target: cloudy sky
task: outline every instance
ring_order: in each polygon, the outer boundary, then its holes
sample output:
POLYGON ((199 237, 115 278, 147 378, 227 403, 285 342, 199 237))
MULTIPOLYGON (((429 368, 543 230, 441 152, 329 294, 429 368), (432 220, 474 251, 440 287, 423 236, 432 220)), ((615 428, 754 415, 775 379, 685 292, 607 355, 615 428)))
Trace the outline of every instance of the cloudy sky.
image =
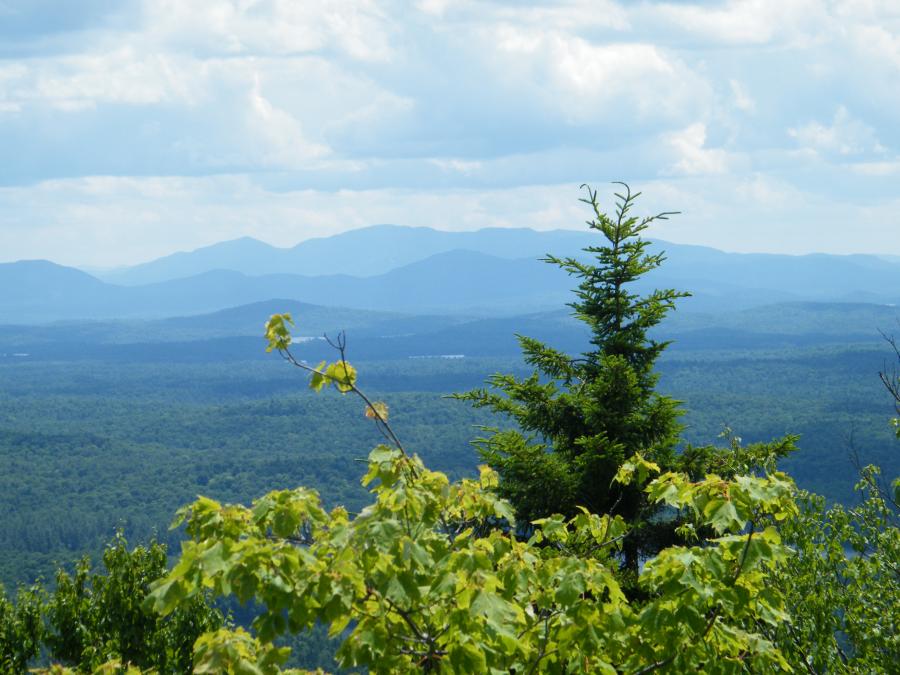
POLYGON ((134 262, 247 234, 280 246, 380 222, 467 230, 487 226, 580 227, 586 214, 578 201, 578 185, 623 180, 644 192, 643 208, 684 212, 653 233, 660 238, 739 251, 900 253, 900 3, 896 0, 743 0, 695 2, 407 0, 0 0, 0 260, 45 257, 66 264, 105 266, 134 262))

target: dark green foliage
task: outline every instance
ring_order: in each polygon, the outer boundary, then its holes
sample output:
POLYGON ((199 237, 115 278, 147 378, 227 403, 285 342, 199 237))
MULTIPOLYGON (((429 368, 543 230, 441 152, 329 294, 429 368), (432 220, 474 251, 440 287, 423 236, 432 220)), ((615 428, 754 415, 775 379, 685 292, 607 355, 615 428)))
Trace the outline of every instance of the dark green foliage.
POLYGON ((854 507, 838 505, 826 508, 823 498, 806 493, 801 501, 802 509, 799 517, 788 520, 782 527, 783 539, 797 551, 771 582, 784 593, 792 620, 770 632, 770 638, 792 662, 801 663, 811 672, 846 673, 895 673, 900 659, 900 507, 883 487, 877 467, 865 467, 857 487, 864 499, 854 507))
POLYGON ((20 588, 14 602, 6 596, 2 585, 0 585, 0 673, 19 673, 25 671, 29 661, 39 653, 43 630, 41 612, 44 596, 41 587, 20 588))
MULTIPOLYGON (((357 511, 365 494, 354 479, 361 448, 372 442, 374 432, 356 402, 331 395, 320 397, 300 391, 296 374, 277 361, 170 364, 83 362, 0 364, 0 577, 13 594, 17 583, 30 584, 37 576, 52 578, 59 563, 69 564, 88 551, 98 560, 111 533, 122 524, 130 541, 145 541, 156 531, 166 535, 172 551, 181 533, 165 533, 175 509, 201 492, 226 501, 249 500, 263 490, 308 483, 328 497, 328 506, 341 503, 357 511), (333 444, 321 442, 325 431, 338 438, 333 444)), ((900 474, 896 440, 884 421, 894 412, 876 375, 889 354, 877 334, 872 345, 768 351, 690 352, 669 349, 659 361, 661 391, 686 400, 685 438, 700 445, 711 440, 728 424, 742 436, 745 447, 793 432, 801 434, 801 450, 781 462, 801 486, 852 506, 855 501, 847 441, 852 437, 864 463, 881 464, 887 477, 900 474)), ((359 364, 365 381, 392 403, 392 414, 405 438, 434 465, 456 476, 471 474, 479 460, 466 442, 478 433, 471 425, 497 425, 496 418, 440 398, 440 393, 476 386, 487 373, 500 370, 526 377, 530 373, 520 359, 465 359, 407 359, 359 364)), ((329 668, 327 648, 301 649, 295 644, 296 665, 329 668)))
POLYGON ((92 573, 89 559, 85 558, 76 566, 74 576, 60 570, 56 578, 56 588, 47 605, 48 632, 46 641, 53 658, 89 671, 111 659, 119 659, 145 669, 153 667, 161 673, 183 673, 191 669, 193 641, 202 633, 223 626, 223 617, 200 596, 165 620, 143 606, 149 585, 165 573, 167 564, 166 547, 153 541, 147 546, 138 546, 129 552, 125 538, 118 534, 102 555, 106 574, 92 573))
MULTIPOLYGON (((166 532, 174 510, 201 492, 228 501, 250 500, 259 490, 297 484, 313 485, 328 497, 329 506, 341 503, 357 511, 365 494, 352 478, 360 448, 372 440, 374 431, 353 402, 298 393, 296 377, 279 361, 208 364, 156 365, 95 362, 0 365, 0 580, 10 591, 41 576, 52 579, 59 564, 71 565, 86 552, 98 560, 109 538, 120 525, 130 541, 146 541, 157 531, 173 551, 181 534, 166 532), (342 435, 331 447, 320 442, 326 427, 342 435)), ((848 441, 851 436, 864 464, 881 464, 887 477, 900 474, 900 458, 893 432, 884 422, 894 412, 876 375, 887 356, 881 342, 874 346, 769 352, 690 353, 668 350, 659 362, 661 391, 686 401, 685 440, 706 444, 729 425, 748 445, 797 432, 801 450, 781 462, 802 487, 835 501, 854 502, 854 473, 848 460, 848 441)), ((392 401, 397 422, 431 465, 458 477, 475 470, 479 457, 466 443, 480 433, 472 425, 499 425, 500 419, 441 398, 440 393, 477 386, 487 373, 499 370, 527 377, 529 371, 519 359, 408 359, 360 364, 372 389, 392 401)))
MULTIPOLYGON (((572 306, 575 316, 590 328, 590 349, 575 359, 534 339, 519 337, 525 361, 536 370, 525 380, 511 375, 496 375, 489 379, 492 390, 478 389, 458 397, 511 417, 522 431, 499 431, 480 442, 483 456, 501 475, 500 493, 512 501, 520 518, 530 521, 556 513, 572 516, 580 505, 595 513, 620 514, 629 522, 647 524, 657 509, 650 506, 639 488, 611 484, 620 464, 637 451, 666 470, 674 468, 681 412, 675 399, 657 393, 654 365, 668 343, 652 339, 647 334, 674 306, 676 300, 689 294, 670 289, 654 291, 644 297, 633 292, 633 283, 662 264, 663 254, 650 254, 641 233, 655 220, 666 218, 666 213, 641 219, 629 214, 637 196, 626 187, 625 194, 619 194, 614 218, 601 212, 596 192, 588 188, 588 198, 581 200, 592 206, 594 217, 587 225, 605 238, 604 244, 584 249, 597 260, 593 265, 571 258, 545 258, 580 280, 572 306)), ((636 570, 639 554, 659 549, 661 542, 649 544, 639 531, 626 545, 629 567, 636 570)))
POLYGON ((193 644, 200 634, 224 626, 223 614, 210 606, 203 595, 198 595, 167 618, 161 617, 143 605, 150 583, 165 575, 167 564, 166 547, 154 541, 129 551, 124 537, 118 534, 103 553, 104 573, 93 571, 87 556, 80 561, 71 575, 62 569, 57 572, 55 590, 49 594, 39 586, 18 592, 15 605, 0 596, 0 672, 23 672, 29 660, 37 656, 42 646, 51 661, 73 666, 81 671, 90 672, 110 660, 117 660, 162 674, 190 672, 192 665, 193 644))

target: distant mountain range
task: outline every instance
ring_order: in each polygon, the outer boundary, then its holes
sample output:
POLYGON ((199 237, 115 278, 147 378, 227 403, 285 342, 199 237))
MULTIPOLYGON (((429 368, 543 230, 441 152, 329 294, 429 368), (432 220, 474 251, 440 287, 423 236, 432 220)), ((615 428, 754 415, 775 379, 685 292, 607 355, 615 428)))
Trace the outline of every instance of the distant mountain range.
POLYGON ((413 313, 471 313, 508 315, 538 308, 560 307, 567 300, 571 282, 566 276, 535 260, 507 260, 469 251, 451 251, 369 278, 344 275, 310 276, 279 274, 248 276, 231 270, 215 270, 180 279, 138 286, 120 286, 100 281, 82 272, 40 260, 0 265, 0 323, 42 323, 55 320, 165 317, 203 313, 278 297, 331 306, 413 313))
POLYGON ((329 237, 306 240, 291 248, 279 248, 248 237, 219 243, 189 252, 181 252, 129 268, 116 270, 98 275, 106 281, 123 285, 139 285, 187 277, 215 270, 232 270, 251 276, 278 274, 313 276, 344 274, 360 277, 376 276, 439 254, 459 250, 464 250, 506 259, 529 259, 541 257, 550 251, 560 255, 573 255, 597 239, 588 231, 558 230, 542 232, 521 228, 490 228, 467 232, 446 232, 423 227, 406 227, 391 225, 377 225, 346 232, 329 237))
MULTIPOLYGON (((465 317, 497 317, 559 309, 572 299, 571 290, 578 282, 559 270, 536 259, 549 251, 556 255, 586 257, 579 249, 596 241, 598 233, 567 231, 538 232, 520 229, 492 229, 460 233, 391 226, 378 226, 305 242, 291 249, 278 249, 251 239, 239 239, 189 253, 177 254, 100 278, 46 261, 24 261, 0 265, 0 323, 29 324, 67 320, 142 319, 197 315, 278 298, 315 305, 371 311, 465 317)), ((643 279, 636 290, 671 287, 692 292, 694 296, 679 303, 679 310, 689 313, 734 311, 776 303, 809 301, 900 304, 900 263, 873 256, 735 254, 704 247, 654 242, 653 250, 664 249, 668 258, 663 267, 643 279)))

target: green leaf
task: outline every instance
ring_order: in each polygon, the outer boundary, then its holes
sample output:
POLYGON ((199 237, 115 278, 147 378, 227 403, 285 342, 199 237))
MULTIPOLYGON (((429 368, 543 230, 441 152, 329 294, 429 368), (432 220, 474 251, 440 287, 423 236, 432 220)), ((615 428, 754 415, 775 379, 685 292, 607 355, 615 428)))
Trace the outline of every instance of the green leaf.
POLYGON ((454 672, 459 673, 482 673, 487 672, 487 664, 484 652, 475 645, 470 643, 455 644, 450 648, 449 655, 449 660, 454 672))
POLYGON ((721 533, 727 531, 736 531, 744 528, 745 522, 738 514, 733 503, 730 499, 722 498, 716 498, 709 501, 703 511, 707 524, 711 525, 717 532, 721 533))
POLYGON ((328 377, 324 374, 323 370, 326 365, 326 361, 322 360, 318 365, 316 365, 313 373, 310 379, 310 388, 317 392, 321 391, 323 387, 327 385, 329 381, 328 377))
POLYGON ((275 350, 283 350, 288 348, 292 340, 289 327, 294 325, 294 321, 289 313, 282 314, 273 314, 265 325, 265 336, 268 342, 266 350, 268 352, 275 350))
POLYGON ((326 374, 329 379, 334 382, 335 387, 342 393, 351 391, 356 382, 357 376, 355 368, 350 364, 345 361, 339 361, 329 365, 326 370, 326 374))
POLYGON ((387 404, 383 402, 373 402, 371 406, 366 406, 365 413, 365 417, 369 419, 380 419, 386 422, 388 419, 388 414, 389 410, 387 404))

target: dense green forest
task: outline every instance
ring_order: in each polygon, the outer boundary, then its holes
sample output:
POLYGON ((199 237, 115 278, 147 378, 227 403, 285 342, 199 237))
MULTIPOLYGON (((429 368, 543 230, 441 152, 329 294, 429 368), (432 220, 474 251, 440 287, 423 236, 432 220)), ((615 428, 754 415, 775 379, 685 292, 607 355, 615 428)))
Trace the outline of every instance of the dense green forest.
MULTIPOLYGON (((39 577, 52 578, 56 564, 71 563, 87 551, 96 555, 120 525, 131 540, 142 541, 155 532, 173 544, 179 535, 167 533, 174 510, 200 493, 230 501, 247 501, 265 489, 301 484, 319 488, 329 503, 358 508, 366 494, 358 482, 359 460, 378 438, 354 402, 333 394, 319 398, 306 391, 301 380, 275 357, 268 360, 170 364, 96 361, 36 362, 9 360, 0 363, 0 505, 6 515, 0 523, 0 579, 8 588, 39 577)), ((695 443, 713 442, 726 426, 746 441, 768 440, 790 433, 800 434, 800 451, 782 463, 800 485, 837 501, 853 502, 854 451, 863 463, 881 464, 888 476, 899 471, 896 443, 886 423, 893 409, 876 374, 890 356, 888 345, 877 342, 866 345, 771 351, 687 352, 675 349, 660 363, 660 389, 685 402, 685 439, 695 443)), ((359 362, 364 384, 390 403, 396 424, 430 466, 456 476, 472 473, 479 460, 469 441, 481 435, 477 427, 497 421, 443 395, 477 386, 492 372, 527 372, 521 360, 511 358, 415 359, 359 362)))
MULTIPOLYGON (((282 664, 368 669, 372 671, 509 672, 765 672, 803 667, 812 672, 882 672, 897 659, 897 481, 897 433, 887 422, 900 412, 895 343, 864 326, 895 317, 890 306, 793 305, 746 332, 752 311, 712 321, 689 315, 675 323, 670 343, 662 321, 687 294, 673 289, 638 295, 630 285, 665 261, 639 234, 653 221, 628 215, 635 196, 626 190, 610 219, 587 189, 596 229, 609 243, 584 249, 597 259, 548 258, 578 280, 570 312, 476 320, 359 315, 360 345, 349 364, 346 332, 315 340, 287 314, 272 314, 262 340, 241 334, 247 308, 231 313, 231 331, 204 339, 196 319, 182 324, 178 339, 135 342, 137 324, 60 325, 46 335, 27 327, 0 329, 0 507, 0 586, 18 591, 0 593, 0 668, 19 673, 31 664, 60 660, 82 672, 184 672, 280 673, 282 664), (166 544, 180 559, 167 571, 166 544), (384 334, 393 321, 409 332, 384 334)), ((317 330, 337 315, 311 308, 317 330)))

